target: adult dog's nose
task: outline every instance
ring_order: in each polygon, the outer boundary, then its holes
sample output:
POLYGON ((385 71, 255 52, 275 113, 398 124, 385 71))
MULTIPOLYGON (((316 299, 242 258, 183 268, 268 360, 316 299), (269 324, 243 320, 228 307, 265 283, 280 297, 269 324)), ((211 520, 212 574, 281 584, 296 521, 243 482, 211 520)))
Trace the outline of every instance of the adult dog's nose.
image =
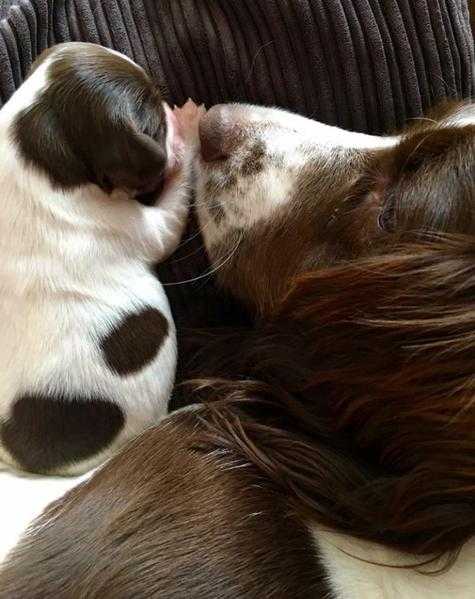
POLYGON ((233 144, 233 132, 236 123, 232 119, 232 111, 228 105, 216 105, 207 111, 206 115, 201 119, 199 129, 202 159, 206 162, 211 162, 224 159, 228 157, 233 144))

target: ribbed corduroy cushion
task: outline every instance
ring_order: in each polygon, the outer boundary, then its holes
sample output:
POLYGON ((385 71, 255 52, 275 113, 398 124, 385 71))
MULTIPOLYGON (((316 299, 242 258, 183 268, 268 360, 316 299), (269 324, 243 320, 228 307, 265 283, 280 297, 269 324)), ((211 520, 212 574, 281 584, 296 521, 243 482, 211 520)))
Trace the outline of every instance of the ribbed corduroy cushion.
POLYGON ((471 97, 474 89, 473 42, 466 0, 6 0, 2 0, 0 13, 0 92, 3 103, 23 79, 33 59, 47 46, 67 40, 81 40, 100 43, 126 53, 146 68, 168 91, 170 100, 179 104, 189 96, 208 104, 235 100, 283 106, 330 123, 358 130, 377 132, 392 130, 409 118, 421 115, 423 111, 443 97, 471 97))

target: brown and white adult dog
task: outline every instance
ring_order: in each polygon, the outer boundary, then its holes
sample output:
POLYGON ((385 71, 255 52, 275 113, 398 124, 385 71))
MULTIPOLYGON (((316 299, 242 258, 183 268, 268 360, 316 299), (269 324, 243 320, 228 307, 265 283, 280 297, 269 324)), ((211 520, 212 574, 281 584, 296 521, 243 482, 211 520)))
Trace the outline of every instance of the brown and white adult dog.
POLYGON ((143 434, 88 481, 57 502, 36 521, 0 571, 0 599, 161 597, 174 598, 393 598, 468 599, 474 596, 475 468, 475 107, 468 104, 453 106, 423 121, 399 136, 379 138, 339 130, 278 110, 236 105, 213 107, 201 121, 201 154, 196 160, 197 209, 205 242, 221 285, 243 301, 256 318, 253 328, 204 336, 203 357, 193 387, 213 403, 171 415, 165 422, 143 434), (452 567, 435 577, 426 574, 447 565, 452 567))

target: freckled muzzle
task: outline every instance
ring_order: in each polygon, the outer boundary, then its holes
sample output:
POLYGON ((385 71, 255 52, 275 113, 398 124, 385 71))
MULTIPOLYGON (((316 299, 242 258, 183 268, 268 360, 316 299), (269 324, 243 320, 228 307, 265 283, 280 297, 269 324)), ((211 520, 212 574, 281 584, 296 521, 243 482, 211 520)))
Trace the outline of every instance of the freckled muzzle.
POLYGON ((196 205, 199 219, 208 248, 228 232, 232 231, 248 229, 254 220, 267 210, 267 198, 274 198, 275 195, 269 184, 282 188, 280 179, 285 173, 284 169, 279 168, 280 174, 275 174, 276 163, 271 141, 282 131, 281 124, 272 120, 274 113, 271 109, 243 104, 223 104, 212 107, 201 119, 199 125, 199 149, 195 162, 196 184, 196 205))
POLYGON ((271 157, 268 151, 263 134, 265 130, 265 121, 260 114, 255 115, 251 107, 246 105, 232 104, 227 105, 223 104, 212 107, 201 120, 199 125, 200 159, 201 170, 209 182, 207 196, 213 195, 213 190, 229 191, 241 186, 248 177, 259 174, 271 157))

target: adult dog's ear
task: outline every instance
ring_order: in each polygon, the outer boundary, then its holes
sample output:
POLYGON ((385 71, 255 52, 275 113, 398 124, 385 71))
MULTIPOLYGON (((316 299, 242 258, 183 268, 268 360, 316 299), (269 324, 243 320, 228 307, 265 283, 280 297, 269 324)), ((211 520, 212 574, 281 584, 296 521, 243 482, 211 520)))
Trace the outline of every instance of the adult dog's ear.
MULTIPOLYGON (((142 70, 130 61, 104 49, 86 44, 69 44, 49 54, 45 61, 48 82, 32 104, 17 115, 13 124, 13 133, 22 157, 28 162, 46 173, 54 186, 70 188, 90 183, 97 184, 107 193, 117 188, 125 190, 138 197, 158 190, 162 182, 167 160, 166 139, 167 135, 166 116, 159 92, 142 70)), ((44 85, 44 77, 37 69, 33 71, 25 85, 44 85)))
MULTIPOLYGON (((331 412, 330 423, 350 440, 349 457, 366 462, 371 473, 351 489, 337 488, 335 480, 328 486, 337 497, 353 498, 354 504, 341 502, 340 508, 348 509, 345 522, 352 522, 353 534, 418 554, 435 554, 458 550, 475 532, 475 381, 473 375, 473 362, 475 354, 475 243, 472 235, 431 237, 424 242, 402 246, 393 252, 303 275, 292 290, 279 317, 284 322, 297 323, 313 370, 299 396, 310 411, 319 396, 331 412)), ((328 513, 321 521, 338 530, 339 522, 328 520, 328 513)), ((323 481, 314 487, 315 499, 324 487, 323 481)), ((297 486, 300 498, 305 498, 305 491, 297 486)), ((319 499, 312 505, 326 505, 319 499)))
POLYGON ((376 165, 373 170, 374 188, 379 196, 379 200, 382 210, 380 220, 382 228, 391 231, 443 231, 449 233, 470 233, 475 226, 475 215, 473 197, 473 191, 475 184, 475 127, 471 125, 465 126, 434 126, 413 131, 409 130, 395 147, 384 151, 376 160, 376 165))
POLYGON ((475 533, 475 391, 474 367, 475 345, 475 243, 473 235, 438 236, 411 244, 404 244, 386 253, 300 274, 270 323, 252 331, 214 333, 212 339, 204 337, 197 380, 192 381, 199 400, 220 397, 220 403, 210 402, 209 433, 213 447, 245 458, 283 490, 291 506, 305 520, 318 522, 325 527, 414 554, 415 565, 445 552, 451 558, 475 533), (205 379, 202 372, 211 373, 213 378, 205 379))

